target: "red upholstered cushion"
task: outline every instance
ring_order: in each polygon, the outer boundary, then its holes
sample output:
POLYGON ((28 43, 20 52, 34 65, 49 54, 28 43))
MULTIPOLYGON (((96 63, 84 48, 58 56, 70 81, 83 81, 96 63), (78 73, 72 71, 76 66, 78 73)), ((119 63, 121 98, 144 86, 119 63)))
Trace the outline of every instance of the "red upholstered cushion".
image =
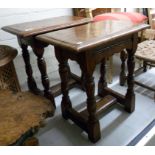
POLYGON ((139 13, 133 12, 117 12, 115 13, 106 13, 99 15, 95 16, 94 19, 95 23, 96 21, 107 20, 129 20, 134 23, 141 23, 146 21, 147 19, 147 17, 146 16, 139 13))

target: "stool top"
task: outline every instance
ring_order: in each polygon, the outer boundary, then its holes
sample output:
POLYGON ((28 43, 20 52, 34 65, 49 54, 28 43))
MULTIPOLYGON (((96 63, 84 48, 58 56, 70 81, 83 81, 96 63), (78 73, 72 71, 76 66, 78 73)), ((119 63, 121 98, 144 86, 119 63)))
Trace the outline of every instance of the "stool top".
POLYGON ((35 95, 29 92, 20 92, 16 94, 12 93, 11 91, 5 90, 1 90, 0 93, 0 146, 3 145, 9 145, 13 144, 19 140, 27 132, 31 130, 34 132, 36 128, 42 127, 41 126, 45 118, 52 116, 53 116, 55 108, 52 105, 51 101, 50 101, 43 97, 35 95))
POLYGON ((27 37, 31 36, 36 35, 47 32, 69 27, 78 25, 87 23, 93 20, 89 18, 78 17, 74 16, 61 16, 59 17, 55 17, 41 20, 16 24, 3 27, 2 28, 3 30, 19 36, 22 37, 27 37))
POLYGON ((0 45, 0 67, 3 66, 7 64, 15 58, 17 54, 17 50, 15 48, 5 45, 0 45))
POLYGON ((136 57, 140 59, 142 59, 146 61, 148 61, 154 63, 155 63, 155 40, 147 40, 145 41, 144 41, 138 44, 137 50, 135 54, 136 57))
POLYGON ((104 45, 104 44, 115 40, 121 37, 135 33, 139 31, 147 28, 151 26, 144 24, 134 24, 130 22, 124 21, 108 20, 104 20, 106 21, 95 22, 83 25, 65 29, 40 35, 36 36, 36 39, 40 40, 47 43, 69 49, 74 52, 79 52, 90 49, 95 48, 98 46, 104 45))

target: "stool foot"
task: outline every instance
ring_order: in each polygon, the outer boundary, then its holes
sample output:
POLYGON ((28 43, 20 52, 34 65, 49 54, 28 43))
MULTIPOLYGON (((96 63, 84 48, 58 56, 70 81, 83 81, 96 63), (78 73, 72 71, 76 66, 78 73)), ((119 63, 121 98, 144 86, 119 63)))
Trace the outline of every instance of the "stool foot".
POLYGON ((24 141, 23 146, 38 146, 39 144, 39 142, 37 138, 35 137, 30 137, 24 141))
POLYGON ((133 95, 126 95, 127 104, 126 102, 125 106, 125 110, 130 113, 132 113, 135 109, 135 94, 131 94, 133 95))
POLYGON ((94 143, 98 141, 101 137, 100 128, 99 121, 98 121, 94 124, 95 123, 91 124, 93 123, 88 124, 88 130, 89 128, 88 133, 88 137, 90 141, 94 143))
POLYGON ((124 86, 126 82, 126 76, 124 75, 120 75, 120 79, 119 77, 120 82, 120 86, 124 86))

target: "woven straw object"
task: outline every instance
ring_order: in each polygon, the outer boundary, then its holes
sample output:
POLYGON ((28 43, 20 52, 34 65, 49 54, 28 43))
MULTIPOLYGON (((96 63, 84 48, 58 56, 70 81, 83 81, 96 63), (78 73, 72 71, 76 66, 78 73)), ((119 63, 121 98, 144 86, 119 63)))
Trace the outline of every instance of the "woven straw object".
POLYGON ((155 39, 155 29, 146 29, 145 31, 144 29, 143 36, 146 40, 147 39, 151 40, 155 39))
POLYGON ((138 44, 137 50, 135 54, 136 57, 145 61, 152 62, 150 63, 155 63, 155 40, 147 40, 145 41, 144 41, 138 44))
POLYGON ((54 112, 54 108, 49 100, 48 100, 43 97, 35 95, 29 92, 23 92, 14 94, 13 92, 6 90, 1 90, 0 93, 0 145, 11 145, 17 142, 20 138, 22 136, 29 130, 36 131, 32 129, 35 129, 41 127, 42 122, 43 124, 44 119, 50 116, 53 116, 54 112))
POLYGON ((13 62, 13 60, 16 56, 17 55, 17 51, 16 49, 9 46, 4 45, 0 45, 0 90, 3 89, 8 89, 13 91, 16 92, 20 91, 20 88, 17 76, 15 70, 13 62))

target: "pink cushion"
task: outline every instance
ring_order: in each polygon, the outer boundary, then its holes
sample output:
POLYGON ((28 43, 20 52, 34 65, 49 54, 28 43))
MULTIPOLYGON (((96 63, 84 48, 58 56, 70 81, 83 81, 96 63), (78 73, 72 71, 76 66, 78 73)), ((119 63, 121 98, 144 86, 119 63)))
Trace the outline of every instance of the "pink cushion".
POLYGON ((107 20, 129 20, 133 23, 141 23, 146 21, 147 19, 147 17, 146 16, 139 13, 133 12, 117 12, 115 13, 106 13, 99 15, 95 16, 93 20, 96 22, 96 21, 107 20))

